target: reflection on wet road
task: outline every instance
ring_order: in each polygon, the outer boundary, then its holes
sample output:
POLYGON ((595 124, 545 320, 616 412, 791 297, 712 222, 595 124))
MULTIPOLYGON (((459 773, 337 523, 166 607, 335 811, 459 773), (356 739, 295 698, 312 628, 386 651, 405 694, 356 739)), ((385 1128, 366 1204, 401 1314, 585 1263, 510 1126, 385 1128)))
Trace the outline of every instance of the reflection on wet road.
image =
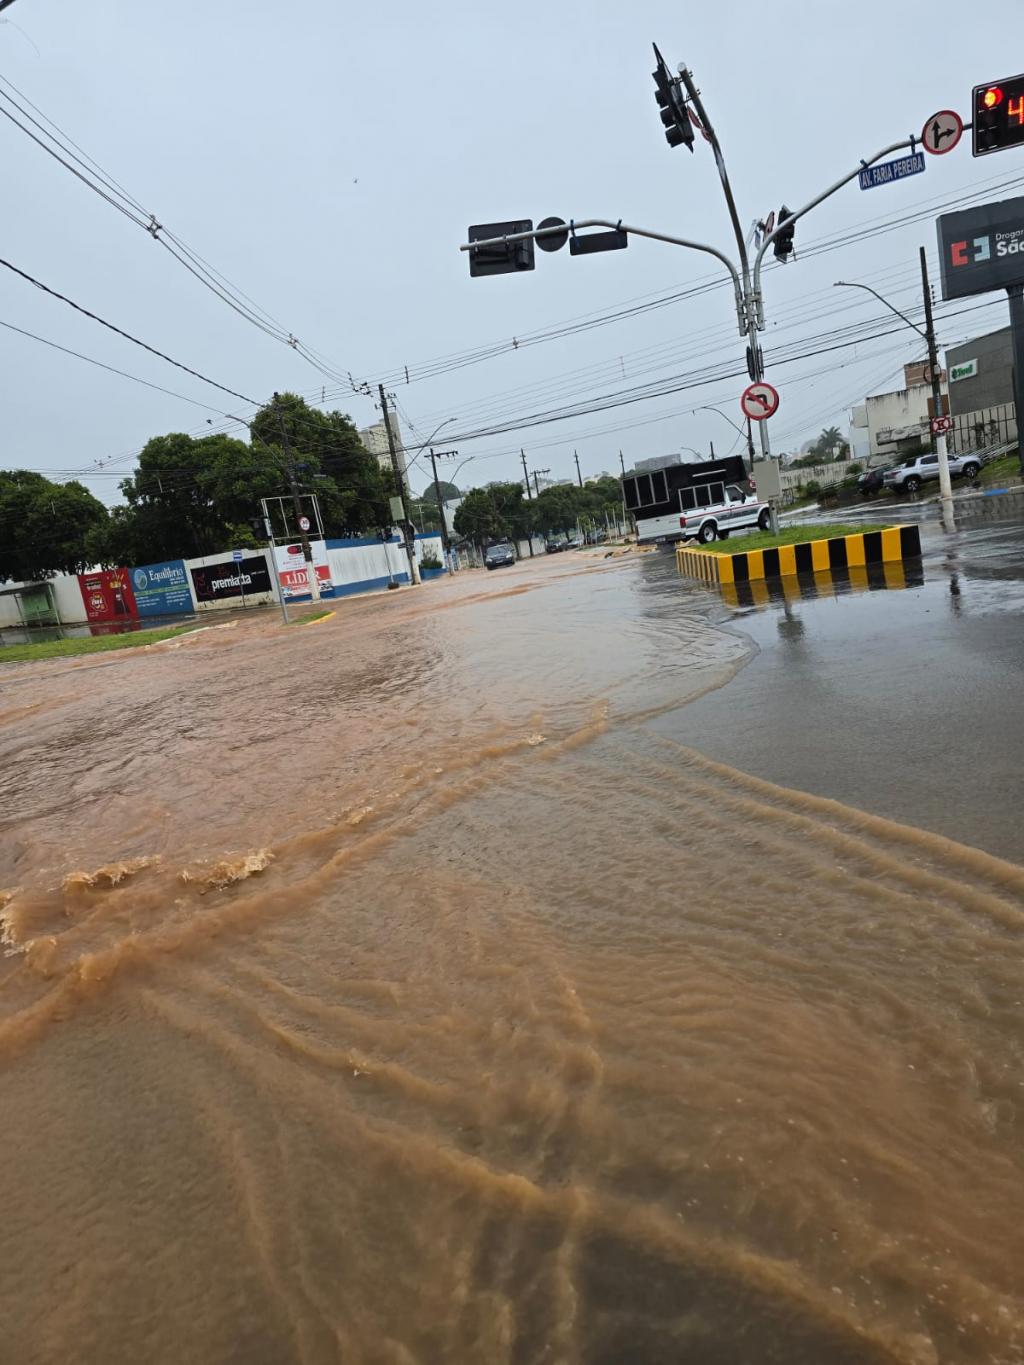
MULTIPOLYGON (((316 630, 287 631, 265 620, 122 656, 11 670, 0 703, 1 801, 0 1073, 6 1156, 0 1170, 0 1301, 7 1358, 21 1362, 571 1362, 717 1365, 1020 1362, 1024 1339, 1024 1151, 1021 1140, 1024 872, 964 831, 962 844, 887 818, 884 800, 837 805, 825 771, 775 787, 739 752, 724 763, 714 746, 778 720, 779 677, 764 672, 777 648, 796 670, 789 699, 813 734, 833 701, 813 664, 834 654, 828 631, 867 628, 879 592, 736 612, 674 576, 669 559, 539 563, 352 605, 316 630)), ((942 580, 926 560, 924 586, 886 594, 885 615, 908 641, 942 580)), ((980 580, 965 561, 957 575, 970 619, 980 580)), ((896 726, 885 749, 919 754, 917 737, 896 726)), ((977 814, 998 828, 990 795, 977 814)))

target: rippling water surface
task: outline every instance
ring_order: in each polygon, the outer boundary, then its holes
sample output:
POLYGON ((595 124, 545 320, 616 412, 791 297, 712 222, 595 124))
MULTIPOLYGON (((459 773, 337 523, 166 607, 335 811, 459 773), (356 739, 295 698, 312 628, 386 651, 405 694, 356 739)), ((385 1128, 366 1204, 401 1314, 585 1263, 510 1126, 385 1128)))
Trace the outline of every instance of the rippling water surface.
POLYGON ((982 852, 729 769, 668 738, 654 719, 727 682, 751 655, 746 637, 708 622, 704 597, 652 564, 546 562, 341 607, 334 620, 285 631, 266 617, 137 653, 9 670, 0 699, 2 797, 0 1012, 0 1359, 12 1362, 395 1362, 560 1362, 725 1365, 1024 1361, 1023 870, 982 852))

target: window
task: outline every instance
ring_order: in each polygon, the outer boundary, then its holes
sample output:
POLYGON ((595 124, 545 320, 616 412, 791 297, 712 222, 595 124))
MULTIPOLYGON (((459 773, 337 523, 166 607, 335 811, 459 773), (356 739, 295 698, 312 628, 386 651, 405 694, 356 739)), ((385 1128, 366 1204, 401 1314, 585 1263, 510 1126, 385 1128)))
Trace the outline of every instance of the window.
POLYGON ((666 475, 664 471, 653 471, 651 475, 652 487, 652 501, 655 503, 664 503, 668 501, 668 488, 666 475))
POLYGON ((636 481, 638 502, 638 506, 643 507, 649 506, 653 503, 652 485, 651 476, 647 474, 637 476, 636 481))
POLYGON ((726 489, 730 503, 742 503, 744 500, 744 494, 736 485, 729 485, 726 489))
POLYGON ((710 507, 712 500, 710 486, 704 485, 698 486, 693 490, 696 496, 696 507, 710 507))
POLYGON ((637 509, 639 505, 636 482, 636 478, 628 478, 623 481, 624 496, 627 508, 631 510, 637 509))
POLYGON ((923 456, 921 462, 924 465, 930 465, 937 464, 938 460, 938 455, 923 456))
POLYGON ((693 511, 697 505, 695 490, 691 487, 683 490, 681 496, 681 504, 684 511, 693 511))

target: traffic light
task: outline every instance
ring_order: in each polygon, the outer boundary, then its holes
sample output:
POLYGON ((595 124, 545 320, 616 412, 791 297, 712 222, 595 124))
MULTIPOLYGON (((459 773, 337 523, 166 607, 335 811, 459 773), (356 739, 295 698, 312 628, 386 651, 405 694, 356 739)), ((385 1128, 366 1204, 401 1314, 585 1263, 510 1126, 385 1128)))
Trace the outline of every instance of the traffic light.
MULTIPOLYGON (((776 259, 783 263, 787 262, 794 249, 795 221, 782 227, 774 239, 773 248, 776 259)), ((785 224, 785 220, 790 217, 791 211, 783 204, 778 213, 777 220, 778 224, 785 224)))
MULTIPOLYGON (((534 239, 528 238, 517 242, 499 242, 491 246, 474 247, 468 252, 471 277, 531 270, 535 268, 534 239)), ((469 226, 468 241, 473 242, 533 231, 533 220, 522 220, 469 226)))
POLYGON ((1001 81, 977 86, 973 89, 972 150, 974 157, 1024 144, 1024 73, 1001 81))
POLYGON ((678 77, 672 77, 658 47, 654 45, 657 66, 652 75, 656 86, 655 99, 659 107, 661 120, 666 129, 665 137, 671 147, 685 145, 693 152, 694 132, 682 88, 682 80, 678 77))

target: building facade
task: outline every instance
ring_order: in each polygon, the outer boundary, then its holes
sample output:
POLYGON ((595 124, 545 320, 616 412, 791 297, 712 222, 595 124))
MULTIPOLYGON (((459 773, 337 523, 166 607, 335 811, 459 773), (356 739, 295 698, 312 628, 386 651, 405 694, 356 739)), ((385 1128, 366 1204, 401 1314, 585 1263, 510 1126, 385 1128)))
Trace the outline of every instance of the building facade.
MULTIPOLYGON (((359 431, 360 438, 365 449, 377 458, 382 467, 387 471, 391 471, 391 457, 386 425, 383 419, 359 431)), ((392 412, 390 416, 391 429, 396 445, 399 467, 405 475, 405 447, 397 415, 392 412)))

